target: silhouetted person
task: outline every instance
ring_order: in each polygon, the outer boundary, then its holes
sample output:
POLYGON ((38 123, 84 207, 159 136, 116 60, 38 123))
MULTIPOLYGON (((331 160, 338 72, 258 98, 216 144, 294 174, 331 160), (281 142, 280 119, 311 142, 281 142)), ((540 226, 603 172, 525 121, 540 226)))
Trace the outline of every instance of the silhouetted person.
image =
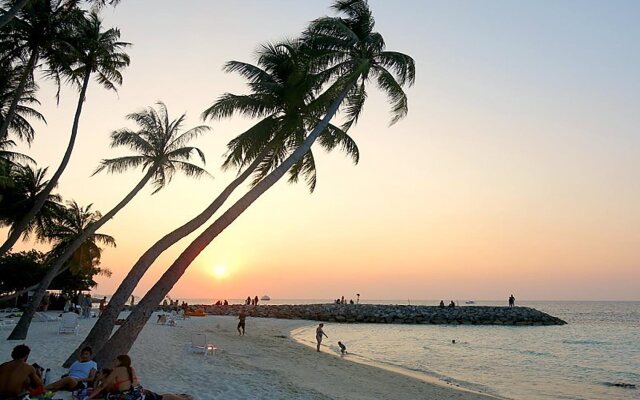
POLYGON ((322 323, 320 323, 316 330, 317 350, 317 352, 320 352, 320 348, 323 337, 329 338, 328 337, 325 332, 324 334, 323 328, 324 324, 322 323))
POLYGON ((515 305, 515 298, 512 293, 508 299, 509 307, 514 307, 515 305))
POLYGON ((439 304, 440 309, 441 308, 445 308, 445 305, 443 300, 441 300, 439 304))
POLYGON ((229 305, 229 302, 225 299, 223 304, 226 306, 229 305))
POLYGON ((255 296, 254 299, 254 305, 256 305, 257 307, 259 300, 258 296, 255 296))
POLYGON ((239 333, 239 335, 244 335, 245 333, 245 325, 246 315, 244 311, 245 310, 241 310, 238 316, 239 320, 237 327, 237 329, 239 333))
POLYGON ((344 296, 342 296, 341 299, 341 304, 346 304, 344 296))
POLYGON ((356 304, 359 304, 360 296, 359 292, 357 295, 356 304))
POLYGON ((349 304, 353 304, 351 305, 355 304, 353 299, 352 298, 349 302, 349 304))
POLYGON ((340 348, 341 354, 343 354, 343 355, 347 353, 346 347, 342 342, 338 341, 338 345, 340 348))
POLYGON ((251 305, 252 300, 251 300, 250 296, 248 296, 245 302, 246 305, 251 305))
POLYGON ((449 303, 449 307, 453 308, 454 306, 455 308, 455 303, 456 302, 452 301, 449 303))

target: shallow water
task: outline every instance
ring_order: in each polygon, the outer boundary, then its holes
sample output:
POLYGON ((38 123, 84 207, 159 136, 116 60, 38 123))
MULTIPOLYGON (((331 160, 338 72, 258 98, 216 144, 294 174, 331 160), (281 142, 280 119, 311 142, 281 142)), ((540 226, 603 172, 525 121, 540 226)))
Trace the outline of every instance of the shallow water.
MULTIPOLYGON (((599 400, 622 399, 640 399, 640 302, 523 302, 518 305, 533 307, 566 320, 569 325, 540 327, 471 326, 356 324, 325 324, 325 330, 331 339, 325 340, 329 351, 338 351, 337 340, 343 341, 355 358, 418 372, 464 387, 509 398, 538 400, 557 399, 588 399, 599 400)), ((308 343, 315 339, 315 325, 295 330, 293 336, 308 343)), ((479 301, 477 305, 495 305, 500 303, 479 301)))

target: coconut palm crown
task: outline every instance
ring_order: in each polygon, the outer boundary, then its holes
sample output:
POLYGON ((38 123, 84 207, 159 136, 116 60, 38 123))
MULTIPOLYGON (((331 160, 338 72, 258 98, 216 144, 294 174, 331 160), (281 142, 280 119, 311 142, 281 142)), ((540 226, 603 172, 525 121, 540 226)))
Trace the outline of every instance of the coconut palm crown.
MULTIPOLYGON (((309 48, 305 48, 304 43, 298 40, 289 40, 274 44, 264 44, 257 51, 257 65, 236 61, 229 61, 223 69, 227 72, 237 72, 249 81, 250 94, 240 95, 225 93, 209 108, 203 112, 203 118, 220 119, 237 114, 252 118, 262 118, 259 122, 229 142, 227 155, 222 168, 236 167, 240 169, 261 156, 263 160, 256 169, 252 184, 256 184, 275 168, 296 148, 303 142, 308 131, 317 125, 328 105, 326 98, 322 98, 325 103, 317 99, 318 94, 331 75, 324 71, 312 72, 314 57, 309 48)), ((339 145, 357 163, 360 155, 357 146, 344 130, 330 124, 320 135, 320 144, 329 152, 339 145)), ((304 176, 311 191, 316 187, 316 169, 313 155, 310 151, 290 169, 290 182, 297 182, 300 176, 304 176)))
POLYGON ((415 64, 411 56, 398 52, 385 50, 386 46, 382 35, 374 30, 375 20, 366 0, 337 0, 332 6, 333 10, 345 16, 337 17, 324 17, 314 20, 303 35, 306 43, 312 48, 325 51, 318 64, 328 69, 338 78, 338 87, 352 84, 343 111, 346 116, 346 121, 341 128, 347 129, 355 123, 360 115, 367 96, 366 85, 372 81, 386 94, 390 102, 392 116, 391 125, 405 117, 408 111, 407 97, 403 89, 405 85, 412 86, 415 81, 415 64), (350 81, 357 76, 357 82, 350 81))
POLYGON ((105 170, 110 173, 119 173, 131 168, 141 167, 145 170, 153 169, 152 183, 155 188, 154 194, 170 182, 175 172, 179 171, 190 177, 198 177, 208 174, 205 170, 189 162, 194 153, 204 164, 206 160, 204 154, 198 147, 185 146, 190 140, 210 130, 208 126, 201 125, 180 133, 182 127, 186 118, 186 113, 173 120, 170 120, 166 105, 161 102, 157 102, 159 110, 149 107, 139 112, 129 114, 127 118, 137 123, 141 129, 135 131, 125 128, 111 132, 111 147, 125 146, 139 153, 135 155, 102 160, 94 174, 105 170))

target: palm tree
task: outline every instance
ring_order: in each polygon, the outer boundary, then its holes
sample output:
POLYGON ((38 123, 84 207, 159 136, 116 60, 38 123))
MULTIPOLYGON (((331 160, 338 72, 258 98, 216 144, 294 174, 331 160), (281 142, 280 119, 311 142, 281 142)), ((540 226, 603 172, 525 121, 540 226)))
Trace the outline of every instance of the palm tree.
MULTIPOLYGON (((27 3, 35 0, 14 0, 13 3, 8 10, 4 11, 4 12, 0 17, 0 29, 1 29, 12 20, 13 20, 18 13, 27 5, 27 3)), ((107 4, 113 5, 117 5, 121 0, 88 0, 87 2, 93 5, 94 9, 99 9, 107 4)), ((67 7, 70 7, 75 5, 80 2, 77 0, 66 0, 64 2, 67 7)))
POLYGON ((103 30, 102 23, 96 13, 92 13, 80 21, 75 31, 75 36, 69 52, 73 58, 73 63, 62 70, 68 81, 79 85, 80 91, 71 134, 67 148, 61 162, 50 181, 36 201, 33 208, 19 221, 5 242, 0 248, 0 255, 5 253, 16 243, 22 232, 28 226, 29 222, 37 213, 44 203, 64 171, 71 157, 79 127, 80 118, 87 90, 92 74, 96 75, 97 82, 107 89, 115 90, 117 85, 122 83, 121 70, 130 64, 129 56, 122 51, 130 44, 119 41, 120 31, 116 28, 103 30))
POLYGON ((20 60, 25 64, 20 67, 20 74, 16 79, 13 97, 7 109, 0 127, 0 138, 5 137, 12 122, 22 99, 24 91, 31 85, 33 87, 33 73, 38 63, 39 59, 43 58, 47 63, 51 64, 53 59, 59 58, 62 53, 66 52, 66 43, 71 26, 78 19, 80 11, 75 8, 66 7, 63 0, 31 0, 20 13, 19 17, 14 19, 3 34, 3 41, 10 44, 3 52, 4 62, 20 60))
MULTIPOLYGON (((0 137, 0 141, 7 138, 8 134, 12 134, 19 139, 24 140, 29 144, 33 140, 35 133, 34 129, 29 122, 28 117, 37 120, 47 123, 45 119, 39 112, 32 108, 32 105, 41 103, 34 97, 37 90, 37 86, 32 80, 28 80, 20 96, 18 97, 13 116, 7 126, 7 136, 0 137)), ((0 65, 0 126, 5 123, 19 86, 22 73, 22 68, 12 66, 10 62, 2 62, 0 65)))
POLYGON ((4 207, 3 200, 7 194, 7 191, 12 190, 15 186, 15 182, 12 174, 14 170, 23 167, 20 163, 27 165, 36 163, 31 157, 7 149, 16 145, 14 141, 5 139, 0 139, 0 207, 4 207))
POLYGON ((408 56, 401 53, 384 52, 385 45, 381 35, 373 30, 374 21, 366 0, 338 1, 332 6, 338 12, 346 14, 346 18, 326 17, 312 22, 306 35, 309 45, 313 48, 331 50, 329 54, 322 56, 321 60, 331 64, 326 67, 338 76, 333 86, 319 97, 332 98, 332 103, 319 123, 309 134, 301 145, 277 167, 243 196, 214 222, 205 229, 180 255, 138 304, 126 321, 96 355, 97 362, 107 363, 116 355, 126 353, 131 347, 153 311, 184 273, 190 264, 202 250, 256 200, 273 185, 309 151, 313 143, 326 128, 346 97, 347 128, 356 122, 366 98, 365 83, 375 78, 378 86, 390 96, 393 116, 391 123, 395 123, 407 113, 407 101, 402 86, 413 84, 415 77, 414 61, 408 56))
MULTIPOLYGON (((76 352, 88 345, 97 351, 108 340, 120 312, 139 281, 159 255, 175 243, 201 226, 215 213, 237 187, 254 173, 254 182, 267 173, 276 161, 303 136, 307 126, 315 125, 322 107, 313 97, 326 80, 326 74, 309 74, 309 59, 296 42, 287 42, 277 45, 265 45, 258 50, 259 66, 233 61, 225 65, 226 72, 237 72, 250 79, 251 94, 245 95, 224 94, 215 104, 203 113, 203 118, 220 119, 237 113, 262 119, 229 143, 227 157, 222 167, 244 169, 215 199, 207 208, 194 218, 163 237, 147 250, 131 269, 110 300, 106 308, 86 338, 68 358, 65 365, 76 359, 76 352)), ((358 149, 352 139, 338 127, 330 126, 321 134, 322 145, 329 151, 340 145, 353 157, 354 162, 358 162, 358 149)), ((308 161, 290 176, 294 182, 300 174, 314 178, 307 180, 312 190, 315 185, 315 168, 308 161)), ((313 159, 310 155, 307 160, 313 159)))
MULTIPOLYGON (((0 204, 0 226, 8 226, 12 231, 14 225, 20 220, 22 216, 30 210, 37 197, 44 189, 48 183, 46 179, 47 168, 41 169, 34 169, 30 166, 13 166, 11 176, 13 186, 6 191, 0 204)), ((27 241, 33 233, 38 241, 51 241, 49 232, 64 206, 60 204, 62 196, 55 194, 49 194, 45 203, 36 216, 30 222, 29 226, 22 232, 22 237, 27 241)))
POLYGON ((32 318, 50 284, 68 262, 86 242, 88 238, 110 220, 135 197, 144 186, 151 180, 156 192, 168 184, 176 171, 182 172, 188 176, 199 177, 207 173, 203 169, 189 162, 194 152, 204 162, 204 154, 196 147, 184 146, 191 140, 209 129, 205 126, 198 126, 180 134, 180 131, 186 117, 185 113, 175 120, 170 120, 166 106, 159 102, 159 112, 150 107, 140 112, 128 115, 129 119, 134 121, 142 128, 136 132, 129 129, 123 129, 112 132, 112 147, 126 146, 140 154, 103 160, 94 174, 104 170, 114 173, 119 173, 131 168, 142 167, 146 174, 139 182, 114 208, 85 227, 80 235, 65 243, 65 247, 58 252, 56 260, 52 262, 47 273, 40 283, 31 301, 11 335, 12 339, 25 339, 32 318))

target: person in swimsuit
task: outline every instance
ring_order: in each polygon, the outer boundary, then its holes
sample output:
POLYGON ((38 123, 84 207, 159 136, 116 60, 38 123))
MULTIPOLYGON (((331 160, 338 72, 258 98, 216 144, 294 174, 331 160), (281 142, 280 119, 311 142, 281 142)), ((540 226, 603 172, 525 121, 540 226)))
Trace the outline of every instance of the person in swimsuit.
POLYGON ((13 350, 11 354, 12 360, 0 365, 0 399, 5 400, 18 399, 27 394, 30 389, 37 387, 42 387, 43 383, 41 377, 33 366, 29 365, 27 361, 31 349, 25 345, 18 345, 13 350))
POLYGON ((94 380, 97 370, 97 364, 91 360, 92 356, 92 348, 88 346, 82 349, 80 353, 79 360, 74 362, 70 367, 68 376, 64 377, 57 381, 47 385, 45 388, 48 391, 54 391, 65 390, 70 391, 87 388, 94 380))
POLYGON ((141 388, 135 369, 131 365, 131 358, 127 355, 119 355, 116 359, 117 365, 102 382, 92 393, 88 399, 101 398, 105 398, 109 400, 138 398, 148 400, 187 400, 192 398, 186 395, 164 394, 158 394, 149 390, 141 388))
POLYGON ((316 330, 317 350, 317 352, 320 352, 320 348, 322 340, 323 340, 323 336, 327 338, 329 337, 324 333, 323 328, 324 324, 322 323, 320 323, 316 330))
POLYGON ((239 333, 239 335, 244 335, 245 333, 245 325, 246 315, 244 311, 245 310, 241 310, 238 316, 239 321, 237 327, 237 329, 239 333))
POLYGON ((340 341, 338 341, 338 345, 340 349, 342 355, 346 354, 347 352, 346 346, 340 341))

